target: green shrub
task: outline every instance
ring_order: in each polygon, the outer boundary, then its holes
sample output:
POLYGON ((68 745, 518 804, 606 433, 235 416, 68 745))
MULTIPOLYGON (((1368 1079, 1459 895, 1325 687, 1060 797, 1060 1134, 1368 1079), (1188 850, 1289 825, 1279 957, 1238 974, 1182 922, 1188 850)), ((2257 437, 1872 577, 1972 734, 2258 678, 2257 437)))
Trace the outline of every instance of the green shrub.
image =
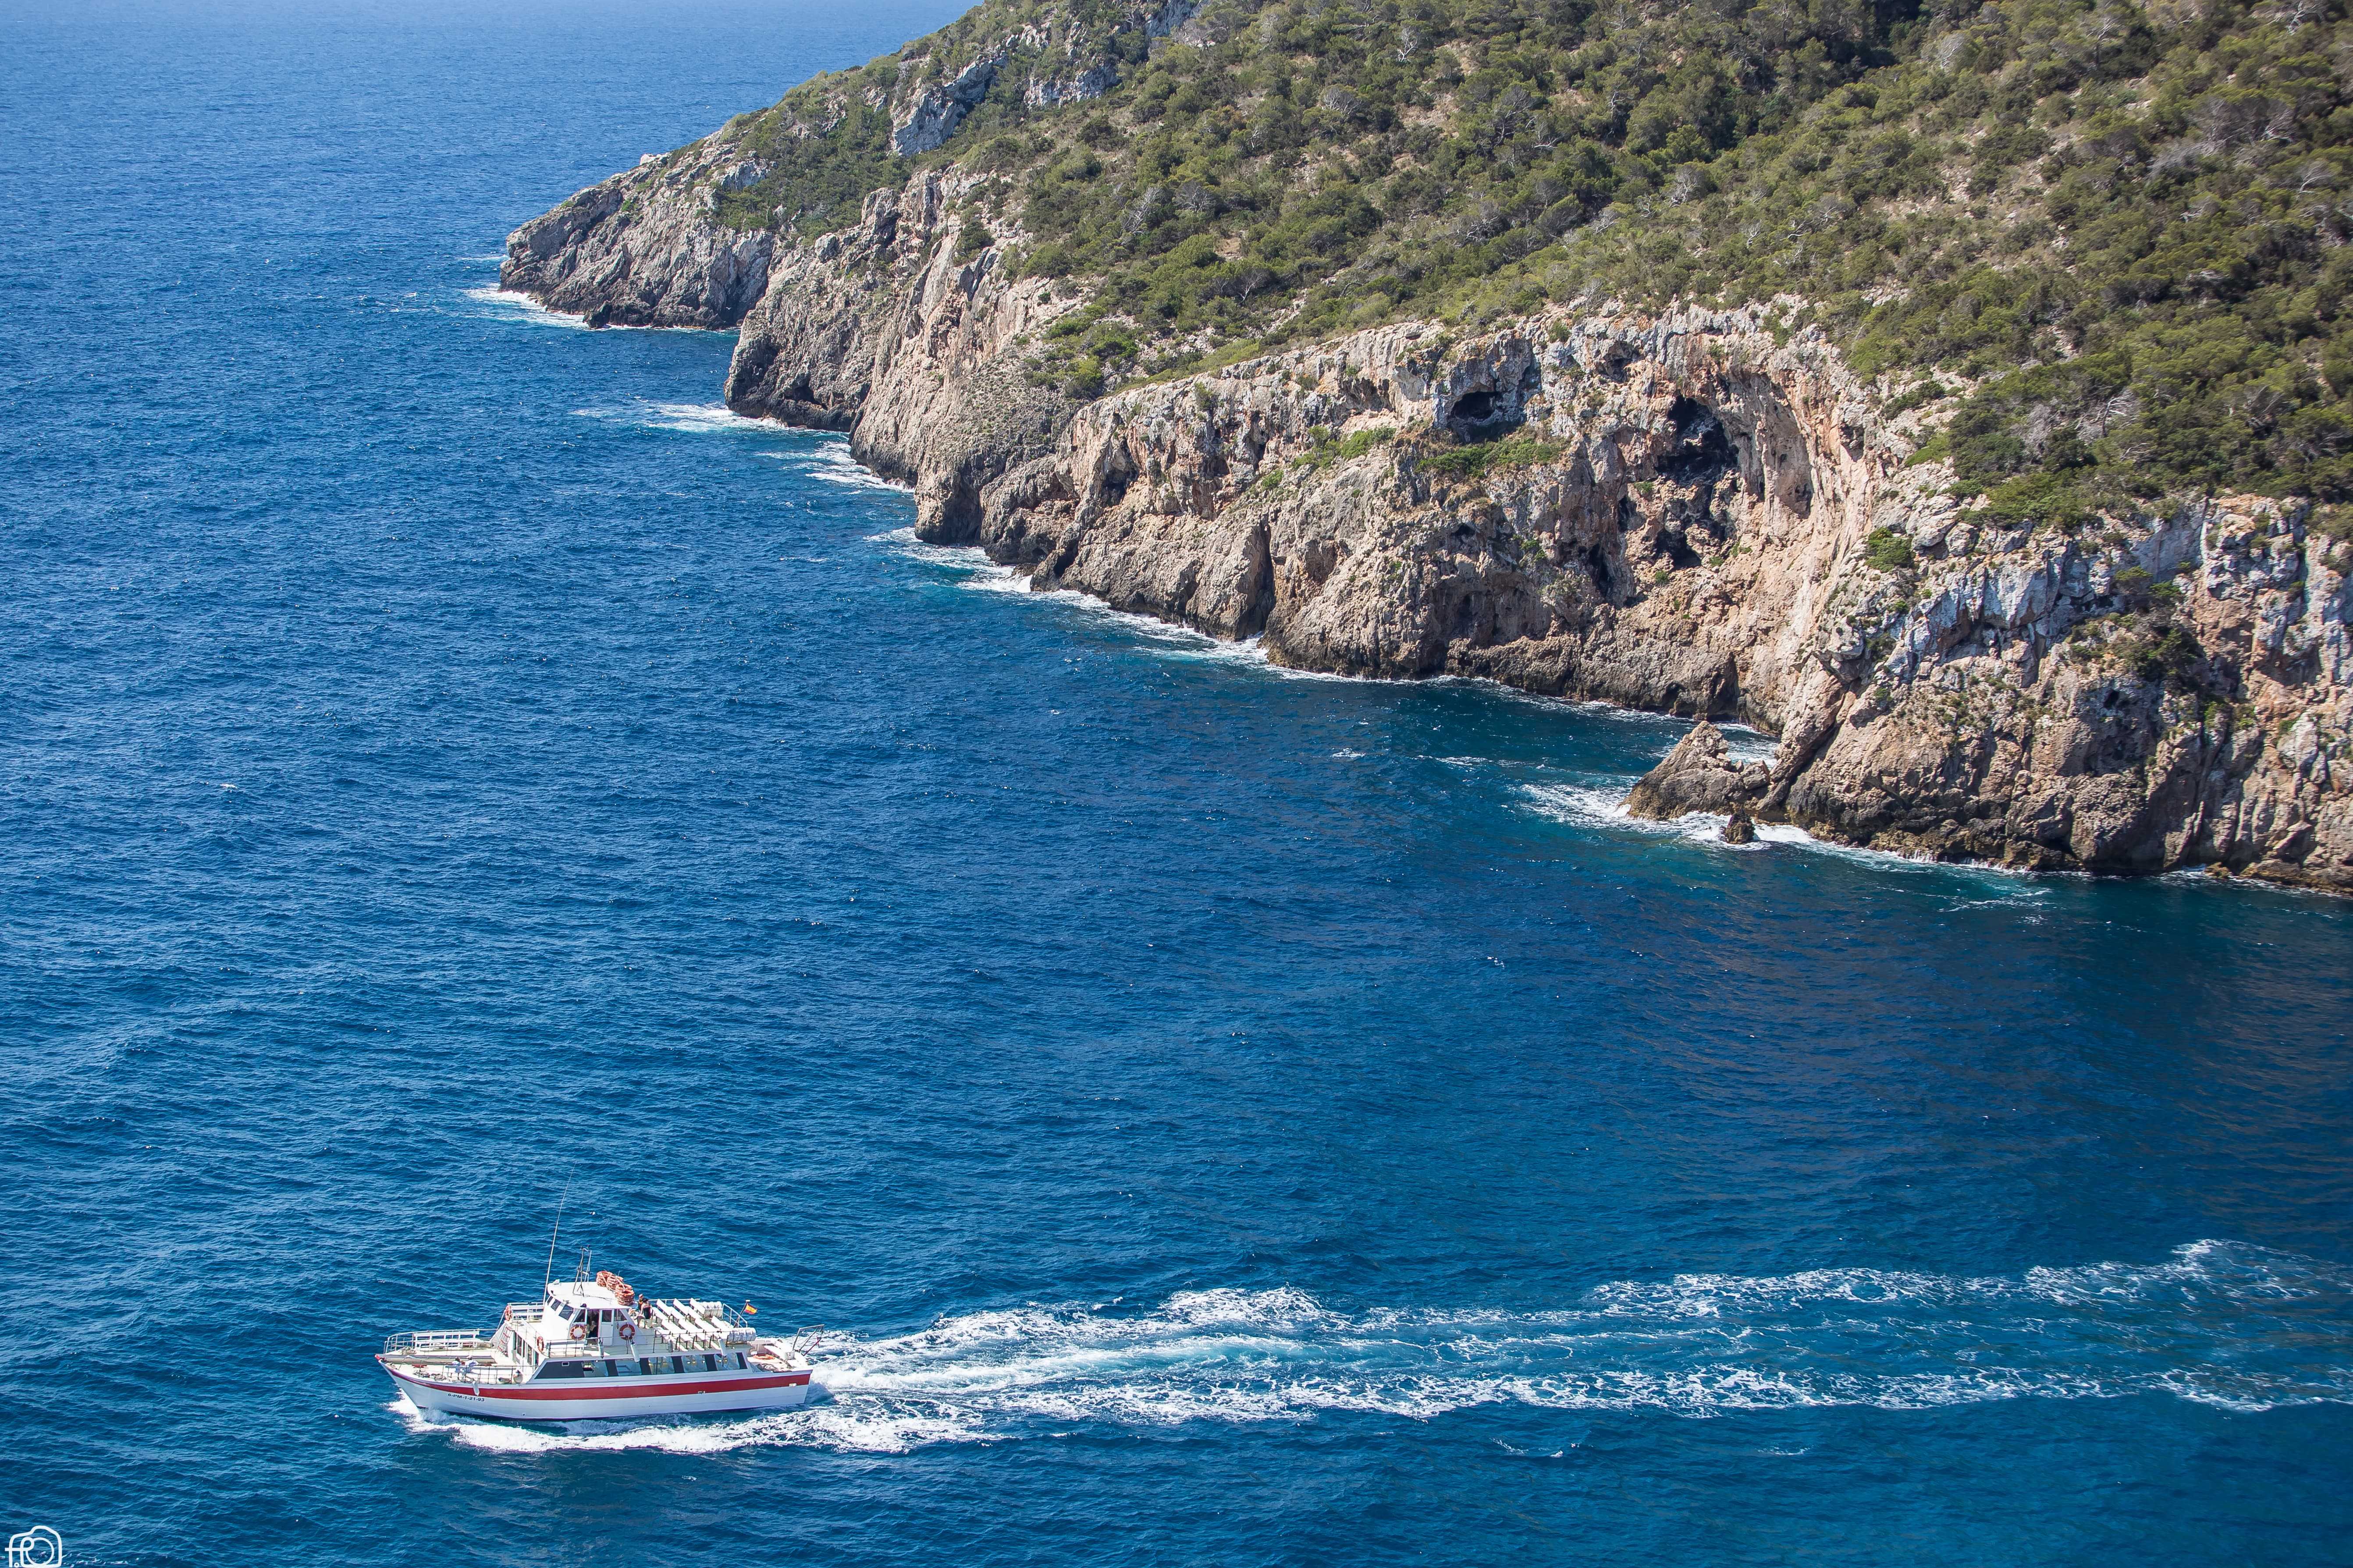
POLYGON ((1561 445, 1532 436, 1519 435, 1486 442, 1440 449, 1418 457, 1418 468, 1427 473, 1464 479, 1481 479, 1507 469, 1541 465, 1559 459, 1565 449, 1561 445))
POLYGON ((1909 569, 1916 563, 1912 543, 1905 535, 1886 527, 1873 530, 1865 541, 1863 553, 1866 563, 1878 570, 1890 572, 1909 569))
POLYGON ((1014 194, 1030 275, 1082 279, 1101 310, 1128 325, 1131 348, 1092 350, 1105 374, 1134 375, 1178 336, 1206 356, 1250 340, 1271 347, 1404 316, 1481 324, 1589 294, 1635 302, 1812 300, 1769 320, 1777 342, 1819 325, 1864 374, 1899 376, 1894 413, 1952 396, 1952 372, 1977 383, 1916 458, 1950 458, 1962 495, 1989 497, 2000 521, 2057 527, 2170 491, 2231 489, 2353 504, 2353 72, 2346 5, 2215 0, 2157 9, 2098 0, 1949 0, 1947 4, 1688 6, 1665 0, 1287 0, 1203 15, 1207 42, 1146 39, 1124 6, 1063 6, 1075 34, 1014 47, 989 93, 943 148, 910 162, 889 153, 891 117, 910 94, 1047 17, 1042 0, 990 0, 908 52, 808 82, 725 133, 770 166, 758 183, 720 197, 722 222, 812 235, 854 221, 867 195, 901 184, 913 169, 957 163, 1014 194), (1114 88, 1085 104, 1029 104, 1023 84, 1083 56, 1118 69, 1114 88))
POLYGON ((2090 521, 2094 514, 2079 487, 2063 474, 2031 472, 1999 484, 1989 492, 1981 517, 1996 526, 2073 530, 2090 521))

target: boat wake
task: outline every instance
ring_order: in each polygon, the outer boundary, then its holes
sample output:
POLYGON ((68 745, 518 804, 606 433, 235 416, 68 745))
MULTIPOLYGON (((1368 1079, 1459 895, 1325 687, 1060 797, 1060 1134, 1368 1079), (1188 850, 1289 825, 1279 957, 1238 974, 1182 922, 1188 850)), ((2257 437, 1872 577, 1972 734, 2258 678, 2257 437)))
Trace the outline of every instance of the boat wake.
POLYGON ((2312 1403, 2353 1403, 2353 1271, 2244 1244, 2201 1240, 2153 1265, 2105 1264, 1977 1278, 1866 1269, 1820 1270, 1778 1277, 1699 1275, 1606 1284, 1559 1311, 1390 1309, 1340 1312, 1295 1289, 1185 1291, 1143 1311, 1118 1303, 1013 1307, 947 1317, 920 1331, 838 1346, 818 1360, 819 1401, 802 1410, 743 1418, 531 1427, 428 1421, 400 1402, 406 1420, 476 1447, 511 1452, 638 1447, 694 1454, 770 1445, 892 1454, 928 1447, 1215 1423, 1306 1423, 1349 1415, 1423 1421, 1484 1405, 1704 1418, 1815 1406, 1915 1410, 2018 1399, 2164 1397, 2251 1412, 2312 1403))

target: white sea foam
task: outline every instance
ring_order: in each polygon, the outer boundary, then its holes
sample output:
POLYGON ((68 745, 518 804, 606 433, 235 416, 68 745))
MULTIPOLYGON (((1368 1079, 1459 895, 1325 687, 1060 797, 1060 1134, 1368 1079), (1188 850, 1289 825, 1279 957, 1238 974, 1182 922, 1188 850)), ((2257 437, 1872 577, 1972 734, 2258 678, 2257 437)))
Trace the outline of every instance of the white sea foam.
POLYGON ((528 1426, 425 1415, 402 1397, 391 1406, 413 1433, 445 1435, 463 1447, 498 1453, 533 1454, 559 1451, 656 1451, 686 1455, 720 1453, 757 1447, 807 1447, 843 1452, 899 1453, 942 1443, 996 1440, 966 1417, 907 1411, 885 1411, 823 1402, 798 1410, 747 1416, 567 1422, 528 1426))
MULTIPOLYGON (((537 325, 588 330, 583 315, 549 309, 524 293, 491 284, 462 289, 463 297, 491 308, 488 314, 537 325)), ((606 330, 701 332, 713 330, 690 326, 650 327, 629 323, 613 323, 606 330)), ((471 260, 498 260, 503 258, 486 257, 461 258, 471 260)))
POLYGON ((1598 784, 1555 783, 1529 783, 1519 785, 1519 792, 1539 814, 1572 825, 1625 830, 1650 836, 1677 837, 1725 849, 1757 847, 1725 844, 1722 832, 1729 818, 1723 816, 1695 813, 1665 822, 1632 816, 1626 808, 1626 796, 1636 780, 1630 776, 1621 781, 1598 784))
POLYGON ((977 547, 936 545, 920 540, 912 525, 870 536, 870 542, 880 543, 908 559, 964 575, 965 586, 993 591, 1027 592, 1028 576, 1013 568, 995 563, 977 547))
POLYGON ((578 315, 549 310, 527 295, 493 285, 463 289, 464 297, 491 308, 491 314, 534 325, 586 330, 584 318, 578 315))
POLYGON ((1997 898, 1967 900, 1949 906, 1955 909, 2011 904, 2048 897, 2048 889, 2032 884, 2035 874, 1975 862, 1950 864, 1883 850, 1841 845, 1822 839, 1792 824, 1758 822, 1754 825, 1757 839, 1748 845, 1729 845, 1723 837, 1729 819, 1724 814, 1691 813, 1667 822, 1634 817, 1626 809, 1626 797, 1637 780, 1631 776, 1599 785, 1532 782, 1519 786, 1523 795, 1539 814, 1574 826, 1603 827, 1684 840, 1727 852, 1755 851, 1778 846, 1849 861, 1883 872, 1937 874, 1989 880, 2003 889, 1997 898))
POLYGON ((786 428, 772 422, 746 417, 720 404, 693 404, 639 399, 623 405, 578 408, 571 411, 577 416, 633 425, 645 428, 695 434, 754 434, 776 437, 786 428))
POLYGON ((1773 737, 1742 725, 1720 722, 1718 728, 1725 740, 1726 755, 1732 760, 1739 763, 1770 763, 1778 753, 1778 741, 1773 737))
POLYGON ((912 493, 912 487, 890 481, 858 463, 851 456, 848 441, 838 439, 822 443, 804 454, 778 455, 802 458, 801 471, 805 476, 848 489, 912 493))
POLYGON ((1147 642, 1145 651, 1155 657, 1187 662, 1219 662, 1246 665, 1283 679, 1346 681, 1371 680, 1386 684, 1414 684, 1407 681, 1293 668, 1275 664, 1267 655, 1261 637, 1226 639, 1151 616, 1123 610, 1094 595, 1072 589, 1033 589, 1029 573, 995 564, 976 547, 929 545, 917 540, 912 528, 872 536, 873 542, 887 545, 908 558, 965 574, 963 586, 978 591, 1019 594, 1031 602, 1112 623, 1147 642))
POLYGON ((1424 1421, 1487 1405, 1715 1417, 1750 1411, 1843 1406, 1911 1410, 2026 1398, 2171 1397, 2246 1410, 2321 1402, 2353 1403, 2353 1272, 2285 1253, 2206 1240, 2153 1264, 2098 1263, 1982 1277, 1865 1268, 1820 1269, 1775 1277, 1697 1274, 1604 1284, 1556 1310, 1399 1308, 1342 1312, 1297 1289, 1181 1291, 1148 1311, 1110 1303, 1008 1306, 944 1318, 914 1332, 839 1344, 819 1357, 817 1401, 802 1411, 748 1417, 523 1427, 427 1420, 400 1401, 393 1406, 412 1427, 497 1451, 652 1448, 690 1454, 773 1445, 890 1454, 940 1444, 1042 1438, 1081 1428, 1310 1422, 1357 1413, 1424 1421))

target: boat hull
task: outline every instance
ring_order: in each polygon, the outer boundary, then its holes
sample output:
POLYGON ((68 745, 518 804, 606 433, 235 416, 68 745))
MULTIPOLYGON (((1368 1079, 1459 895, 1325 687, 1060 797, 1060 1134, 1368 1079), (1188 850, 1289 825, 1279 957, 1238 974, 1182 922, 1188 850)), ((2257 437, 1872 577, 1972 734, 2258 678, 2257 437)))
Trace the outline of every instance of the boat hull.
POLYGON ((565 1421, 733 1412, 785 1410, 802 1406, 810 1395, 810 1373, 807 1370, 730 1379, 618 1381, 589 1389, 565 1384, 501 1387, 429 1381, 387 1367, 387 1373, 411 1404, 425 1413, 526 1421, 565 1421))

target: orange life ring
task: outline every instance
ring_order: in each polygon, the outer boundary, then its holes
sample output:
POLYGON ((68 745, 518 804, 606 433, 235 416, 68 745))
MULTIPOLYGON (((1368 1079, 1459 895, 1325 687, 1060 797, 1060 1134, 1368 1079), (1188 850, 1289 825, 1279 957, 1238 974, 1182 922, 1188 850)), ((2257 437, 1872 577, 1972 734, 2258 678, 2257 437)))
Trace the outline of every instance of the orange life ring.
POLYGON ((624 1342, 633 1342, 637 1331, 635 1324, 624 1321, 618 1328, 618 1335, 624 1342))
POLYGON ((570 1327, 570 1338, 574 1341, 584 1341, 586 1337, 586 1324, 576 1322, 570 1327))

